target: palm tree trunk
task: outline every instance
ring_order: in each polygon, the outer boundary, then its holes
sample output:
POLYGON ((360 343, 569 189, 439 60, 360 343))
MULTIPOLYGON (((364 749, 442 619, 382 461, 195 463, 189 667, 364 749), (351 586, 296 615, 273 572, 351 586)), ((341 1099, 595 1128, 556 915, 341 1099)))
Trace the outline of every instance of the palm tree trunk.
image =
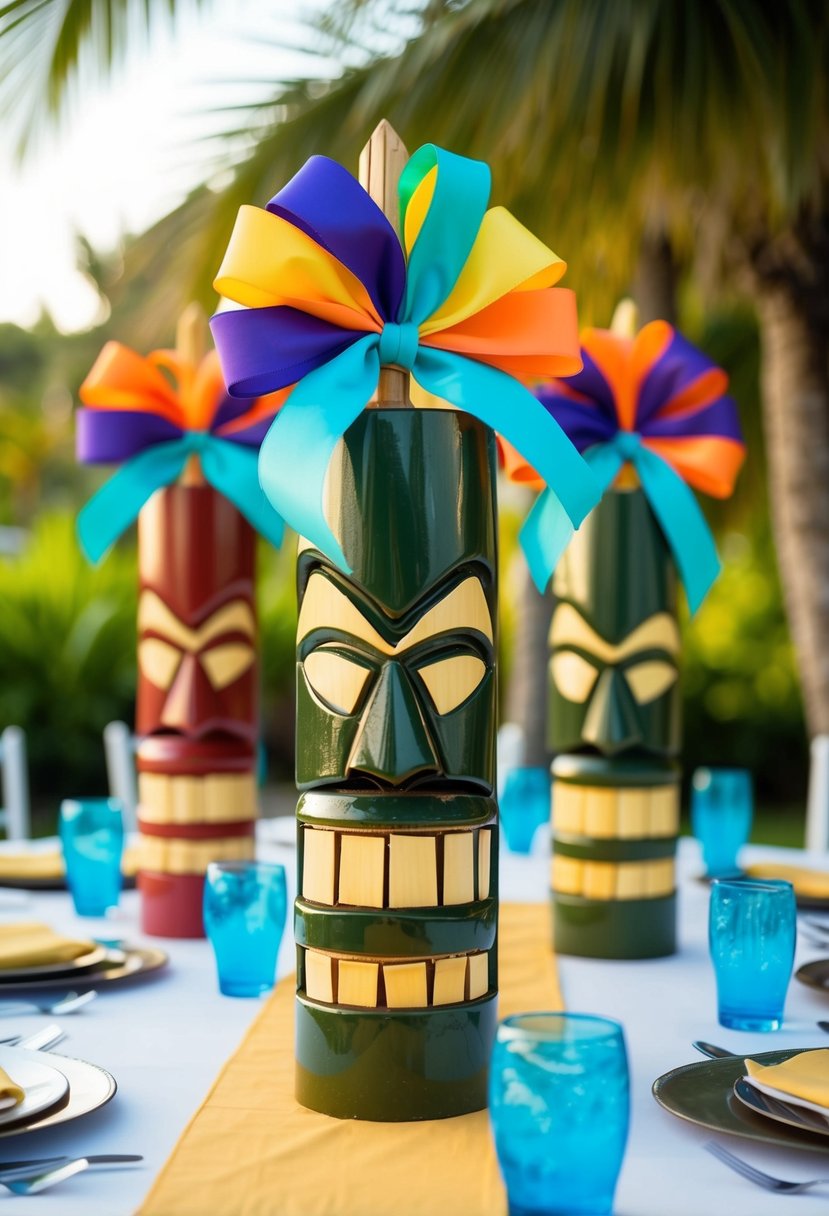
POLYGON ((758 297, 762 347, 762 391, 773 522, 777 553, 791 633, 797 651, 808 726, 811 734, 829 734, 829 378, 827 374, 826 336, 815 331, 788 289, 768 287, 758 297))
POLYGON ((671 324, 676 324, 676 313, 677 267, 669 238, 662 229, 645 233, 642 238, 633 286, 633 296, 637 307, 639 324, 643 325, 657 319, 667 321, 671 324))
POLYGON ((829 774, 825 754, 829 748, 829 366, 826 359, 829 328, 825 291, 829 276, 829 246, 823 226, 812 226, 810 232, 801 231, 755 251, 753 258, 762 349, 762 392, 772 515, 778 561, 789 625, 798 661, 813 758, 807 838, 811 847, 829 848, 829 774))

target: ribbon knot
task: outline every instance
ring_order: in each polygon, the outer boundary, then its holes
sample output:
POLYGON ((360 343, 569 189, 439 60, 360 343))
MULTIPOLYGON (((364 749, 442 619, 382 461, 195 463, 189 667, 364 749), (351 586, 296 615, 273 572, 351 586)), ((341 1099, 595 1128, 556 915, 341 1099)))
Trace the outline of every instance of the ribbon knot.
POLYGON ((641 446, 641 436, 638 432, 630 431, 620 430, 613 439, 613 445, 621 457, 627 461, 634 461, 641 446))
POLYGON ((401 323, 386 322, 379 338, 378 352, 381 365, 396 365, 410 372, 414 365, 418 350, 419 340, 419 328, 414 322, 405 321, 401 323))

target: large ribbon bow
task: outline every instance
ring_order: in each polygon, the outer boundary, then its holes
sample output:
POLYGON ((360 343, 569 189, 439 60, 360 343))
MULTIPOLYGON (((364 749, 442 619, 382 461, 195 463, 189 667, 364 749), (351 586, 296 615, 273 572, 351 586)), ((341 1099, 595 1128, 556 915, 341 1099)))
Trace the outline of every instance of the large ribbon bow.
POLYGON ((77 412, 76 446, 78 458, 85 463, 116 463, 122 466, 82 509, 77 520, 81 546, 91 561, 97 561, 137 516, 145 502, 158 489, 177 480, 191 455, 198 454, 205 480, 234 503, 254 527, 276 546, 282 542, 283 522, 263 494, 257 480, 257 459, 260 443, 285 395, 240 402, 227 395, 216 353, 212 350, 196 367, 174 351, 155 351, 145 358, 118 342, 107 342, 81 387, 80 396, 86 407, 77 412))
POLYGON ((422 389, 480 418, 534 460, 573 529, 597 501, 600 493, 587 467, 552 417, 517 379, 566 374, 580 368, 575 300, 571 291, 554 288, 566 265, 502 208, 487 209, 491 179, 487 166, 427 145, 411 156, 398 183, 403 245, 385 215, 358 182, 336 162, 315 155, 264 209, 242 206, 215 284, 218 291, 244 308, 219 312, 210 322, 230 393, 264 393, 298 382, 265 439, 260 452, 259 475, 266 494, 285 520, 348 571, 347 561, 323 514, 324 480, 335 445, 369 401, 377 385, 381 364, 406 368, 422 389))
MULTIPOLYGON (((726 393, 729 377, 664 321, 655 321, 643 327, 633 340, 599 329, 587 329, 582 336, 583 370, 564 381, 553 381, 537 390, 538 398, 588 460, 604 492, 628 462, 632 465, 671 548, 693 613, 702 601, 720 569, 714 541, 691 487, 722 498, 730 495, 745 454, 735 402, 726 393)), ((567 539, 556 501, 545 491, 535 504, 520 535, 536 584, 544 590, 567 539)), ((529 481, 533 475, 527 464, 508 452, 508 472, 514 480, 529 481)))

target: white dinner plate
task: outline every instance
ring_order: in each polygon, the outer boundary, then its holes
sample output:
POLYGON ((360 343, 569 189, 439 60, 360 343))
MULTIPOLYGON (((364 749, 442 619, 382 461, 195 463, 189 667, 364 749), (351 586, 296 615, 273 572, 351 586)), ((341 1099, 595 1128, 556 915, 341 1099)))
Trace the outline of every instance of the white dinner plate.
POLYGON ((0 1127, 33 1117, 53 1106, 67 1095, 69 1088, 69 1081, 63 1073, 36 1058, 35 1053, 13 1047, 0 1046, 0 1065, 14 1082, 24 1090, 25 1095, 23 1101, 13 1106, 0 1108, 0 1127))

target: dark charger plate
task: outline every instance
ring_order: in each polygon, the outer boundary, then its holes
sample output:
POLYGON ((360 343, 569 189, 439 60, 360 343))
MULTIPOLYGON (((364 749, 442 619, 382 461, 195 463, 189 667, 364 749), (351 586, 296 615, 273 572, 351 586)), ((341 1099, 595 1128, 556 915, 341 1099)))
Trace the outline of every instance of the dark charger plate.
POLYGON ((161 970, 168 964, 169 956, 162 950, 150 947, 133 948, 124 947, 125 958, 123 962, 106 963, 71 976, 64 975, 47 978, 3 984, 0 993, 0 1000, 21 997, 27 993, 51 989, 66 989, 71 986, 73 990, 84 991, 91 988, 100 989, 103 985, 134 981, 161 970))
MULTIPOLYGON (((756 1114, 737 1099, 733 1092, 735 1082, 746 1073, 745 1055, 696 1062, 674 1069, 660 1077, 653 1084, 654 1098, 670 1113, 711 1131, 731 1134, 777 1146, 829 1154, 829 1138, 774 1122, 760 1114, 756 1114)), ((802 1048, 750 1054, 750 1058, 763 1065, 776 1064, 802 1052, 802 1048)))

